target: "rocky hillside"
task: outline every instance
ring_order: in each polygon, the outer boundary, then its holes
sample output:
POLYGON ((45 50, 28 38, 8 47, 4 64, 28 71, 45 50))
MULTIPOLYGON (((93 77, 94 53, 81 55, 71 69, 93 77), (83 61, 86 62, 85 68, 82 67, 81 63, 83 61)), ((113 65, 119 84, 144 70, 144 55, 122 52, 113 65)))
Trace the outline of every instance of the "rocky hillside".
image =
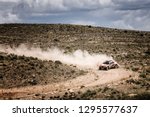
MULTIPOLYGON (((102 53, 107 54, 113 56, 116 61, 123 67, 133 71, 139 73, 138 77, 142 80, 136 81, 132 80, 131 76, 131 82, 127 81, 125 87, 129 84, 137 83, 139 89, 143 87, 147 87, 141 92, 149 91, 148 85, 150 84, 150 32, 139 31, 125 30, 113 29, 109 28, 86 26, 74 25, 52 24, 0 24, 0 45, 13 47, 17 47, 21 44, 25 44, 31 47, 39 47, 45 49, 52 47, 58 47, 64 49, 66 53, 68 53, 78 49, 85 50, 91 53, 102 53)), ((13 54, 9 55, 5 53, 0 53, 0 87, 3 88, 19 87, 35 85, 43 85, 75 78, 76 77, 84 74, 85 72, 76 68, 75 66, 70 66, 63 64, 59 61, 46 61, 38 60, 37 58, 13 55, 13 54)), ((97 97, 97 93, 93 93, 94 96, 87 99, 93 98, 100 99, 97 97)), ((107 91, 111 94, 113 92, 107 91)), ((85 96, 81 94, 83 98, 85 96)), ((117 87, 115 90, 119 88, 117 87)), ((96 88, 96 92, 98 91, 96 88)))

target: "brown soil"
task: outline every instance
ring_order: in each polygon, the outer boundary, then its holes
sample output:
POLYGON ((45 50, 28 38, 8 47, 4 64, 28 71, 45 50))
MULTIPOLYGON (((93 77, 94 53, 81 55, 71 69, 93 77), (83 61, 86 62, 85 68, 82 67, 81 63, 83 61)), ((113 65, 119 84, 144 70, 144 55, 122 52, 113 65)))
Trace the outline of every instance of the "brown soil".
POLYGON ((0 90, 0 96, 4 98, 19 99, 37 99, 42 98, 37 96, 41 95, 39 96, 44 95, 48 98, 49 98, 52 96, 62 96, 63 93, 61 92, 66 92, 68 91, 73 93, 77 92, 81 90, 86 90, 84 89, 90 88, 101 85, 108 84, 122 80, 126 80, 127 79, 131 76, 135 78, 137 78, 137 74, 133 72, 122 69, 115 69, 107 71, 103 71, 89 70, 89 71, 86 75, 80 76, 74 79, 69 80, 57 83, 52 83, 52 84, 28 87, 18 88, 4 89, 0 90))
POLYGON ((59 61, 45 61, 39 60, 36 58, 31 57, 19 56, 12 54, 6 54, 4 53, 0 55, 0 64, 1 70, 0 77, 0 88, 10 88, 28 86, 41 85, 45 85, 51 83, 62 81, 64 81, 75 78, 76 77, 85 73, 83 70, 79 70, 75 67, 74 66, 70 66, 63 64, 59 61))
POLYGON ((35 58, 22 56, 8 55, 5 53, 0 53, 0 99, 150 99, 150 36, 150 32, 138 31, 124 30, 87 26, 65 25, 50 24, 52 25, 40 24, 0 24, 0 45, 13 47, 17 47, 21 44, 25 44, 31 47, 39 47, 43 49, 52 48, 50 47, 56 46, 65 50, 66 53, 71 52, 78 49, 85 50, 91 53, 102 53, 110 55, 114 57, 114 58, 123 68, 116 69, 107 71, 85 71, 77 69, 75 66, 70 66, 63 64, 57 64, 60 62, 50 61, 42 61, 35 58))

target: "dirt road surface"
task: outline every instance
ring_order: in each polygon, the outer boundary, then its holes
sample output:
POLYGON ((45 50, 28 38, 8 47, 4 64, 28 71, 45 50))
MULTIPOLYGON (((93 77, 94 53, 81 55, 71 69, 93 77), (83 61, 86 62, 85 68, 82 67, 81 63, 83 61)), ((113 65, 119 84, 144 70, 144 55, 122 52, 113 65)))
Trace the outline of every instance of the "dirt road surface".
POLYGON ((81 89, 94 87, 100 85, 107 84, 111 84, 118 81, 127 79, 132 76, 136 76, 136 74, 134 72, 126 70, 122 68, 118 68, 120 69, 114 69, 106 71, 91 70, 90 69, 86 75, 80 76, 74 79, 69 80, 64 82, 54 83, 46 85, 40 86, 34 86, 18 88, 6 89, 0 89, 0 97, 3 98, 9 99, 11 96, 11 99, 36 99, 37 95, 41 95, 56 96, 64 94, 64 92, 68 91, 72 92, 76 92, 80 90, 81 89))

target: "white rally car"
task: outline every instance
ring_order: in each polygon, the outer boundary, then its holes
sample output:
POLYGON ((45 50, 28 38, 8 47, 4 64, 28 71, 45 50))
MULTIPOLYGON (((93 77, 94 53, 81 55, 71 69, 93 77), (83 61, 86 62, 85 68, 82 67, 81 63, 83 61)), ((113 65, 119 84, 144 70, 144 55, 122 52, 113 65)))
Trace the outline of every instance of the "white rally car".
POLYGON ((119 64, 113 60, 108 60, 104 62, 99 66, 99 70, 105 70, 112 69, 119 68, 119 64))

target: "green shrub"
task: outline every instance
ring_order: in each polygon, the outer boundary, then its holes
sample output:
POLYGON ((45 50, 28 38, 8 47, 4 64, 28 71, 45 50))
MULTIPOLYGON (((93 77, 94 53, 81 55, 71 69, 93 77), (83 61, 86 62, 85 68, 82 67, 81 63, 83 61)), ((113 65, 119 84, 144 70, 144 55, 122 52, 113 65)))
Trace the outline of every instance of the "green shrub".
POLYGON ((143 73, 140 73, 139 77, 144 78, 146 78, 146 73, 142 72, 143 73))
POLYGON ((96 91, 92 90, 94 91, 88 90, 86 92, 81 95, 81 98, 85 99, 89 99, 93 96, 96 95, 96 91))
POLYGON ((133 66, 132 71, 138 71, 140 69, 138 67, 134 67, 133 66))
POLYGON ((145 92, 138 94, 131 98, 133 100, 149 100, 150 98, 150 93, 148 92, 145 92))

